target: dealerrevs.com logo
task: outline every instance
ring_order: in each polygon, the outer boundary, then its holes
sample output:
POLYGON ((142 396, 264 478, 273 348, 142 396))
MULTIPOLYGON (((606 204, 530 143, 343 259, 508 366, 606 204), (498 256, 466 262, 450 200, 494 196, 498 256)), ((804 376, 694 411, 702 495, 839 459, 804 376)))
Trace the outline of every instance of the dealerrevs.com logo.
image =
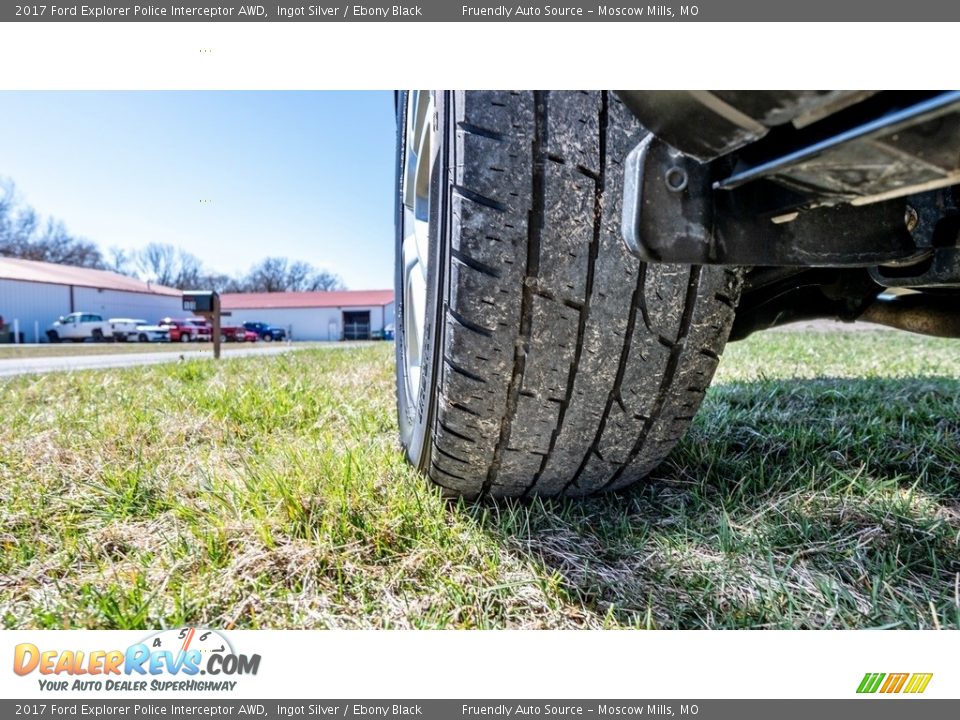
POLYGON ((164 691, 233 691, 237 684, 236 676, 257 675, 261 659, 259 654, 248 655, 236 653, 228 639, 218 631, 196 628, 184 628, 160 632, 122 650, 105 650, 45 649, 30 643, 22 643, 15 646, 13 669, 17 675, 26 677, 36 674, 40 689, 46 691, 97 691, 101 690, 125 692, 164 691))
POLYGON ((868 673, 864 675, 857 689, 857 694, 871 694, 875 693, 888 694, 920 694, 924 692, 933 677, 932 673, 868 673))

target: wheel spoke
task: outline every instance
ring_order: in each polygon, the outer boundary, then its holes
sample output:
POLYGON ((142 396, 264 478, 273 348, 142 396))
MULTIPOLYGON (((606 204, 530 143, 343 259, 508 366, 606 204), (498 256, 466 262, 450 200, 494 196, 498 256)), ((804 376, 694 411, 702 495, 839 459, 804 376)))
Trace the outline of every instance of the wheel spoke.
POLYGON ((411 91, 407 98, 405 136, 405 156, 403 160, 401 197, 403 206, 401 246, 403 309, 403 338, 408 394, 412 402, 418 396, 421 374, 422 345, 424 341, 431 234, 430 212, 432 179, 438 148, 435 135, 434 119, 435 109, 434 94, 428 91, 411 91))
POLYGON ((403 241, 402 252, 404 275, 405 279, 415 269, 421 276, 424 282, 426 281, 426 259, 421 254, 421 246, 418 238, 415 232, 410 232, 403 241))

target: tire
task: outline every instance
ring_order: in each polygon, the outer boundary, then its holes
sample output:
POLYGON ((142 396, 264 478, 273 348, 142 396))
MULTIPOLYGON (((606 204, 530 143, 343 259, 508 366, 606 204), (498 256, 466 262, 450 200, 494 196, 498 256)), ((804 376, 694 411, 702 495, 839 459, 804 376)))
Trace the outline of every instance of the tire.
POLYGON ((265 334, 261 336, 264 342, 273 342, 274 339, 272 335, 268 333, 265 334))
POLYGON ((179 341, 184 343, 192 341, 191 340, 191 336, 187 333, 181 333, 179 336, 179 341))
POLYGON ((103 332, 98 328, 94 328, 91 333, 92 342, 97 343, 104 342, 105 338, 103 332))
POLYGON ((48 340, 51 344, 55 344, 60 342, 61 340, 58 333, 54 330, 47 330, 46 333, 48 340))
POLYGON ((220 341, 223 345, 224 344, 229 341, 228 340, 227 336, 225 334, 221 334, 220 337, 220 341))
POLYGON ((643 264, 627 251, 620 233, 624 157, 647 133, 614 95, 604 92, 477 92, 435 93, 435 161, 429 182, 429 221, 422 342, 416 343, 415 297, 403 245, 414 213, 404 202, 404 173, 408 171, 406 116, 409 96, 398 96, 397 219, 397 394, 401 441, 409 460, 452 496, 578 496, 622 488, 647 475, 667 456, 698 410, 729 334, 739 293, 740 273, 736 268, 643 264))
POLYGON ((140 342, 144 343, 149 342, 149 337, 144 333, 140 333, 138 337, 139 342, 140 342))

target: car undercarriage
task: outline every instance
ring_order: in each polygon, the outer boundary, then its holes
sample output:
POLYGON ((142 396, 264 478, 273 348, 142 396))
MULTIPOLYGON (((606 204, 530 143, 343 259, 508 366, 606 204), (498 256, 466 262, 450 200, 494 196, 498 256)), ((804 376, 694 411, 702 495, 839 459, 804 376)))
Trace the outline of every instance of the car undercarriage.
POLYGON ((960 280, 960 92, 773 91, 698 92, 626 91, 617 94, 651 132, 627 157, 623 229, 625 242, 633 253, 646 262, 737 265, 746 268, 744 284, 730 339, 740 339, 754 331, 793 321, 829 317, 848 321, 861 320, 926 334, 960 338, 960 317, 956 303, 960 280))

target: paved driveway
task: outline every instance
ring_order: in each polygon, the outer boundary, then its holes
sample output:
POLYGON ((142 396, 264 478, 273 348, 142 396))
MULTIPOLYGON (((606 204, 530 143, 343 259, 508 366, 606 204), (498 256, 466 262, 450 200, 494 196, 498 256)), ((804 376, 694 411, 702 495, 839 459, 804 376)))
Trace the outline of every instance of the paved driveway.
MULTIPOLYGON (((212 350, 185 350, 181 352, 155 352, 45 357, 0 359, 0 377, 29 374, 148 365, 195 358, 212 358, 212 350)), ((235 349, 223 352, 222 357, 227 358, 261 355, 275 355, 297 349, 297 345, 272 345, 267 347, 235 349)), ((330 347, 339 347, 337 343, 330 347)))

